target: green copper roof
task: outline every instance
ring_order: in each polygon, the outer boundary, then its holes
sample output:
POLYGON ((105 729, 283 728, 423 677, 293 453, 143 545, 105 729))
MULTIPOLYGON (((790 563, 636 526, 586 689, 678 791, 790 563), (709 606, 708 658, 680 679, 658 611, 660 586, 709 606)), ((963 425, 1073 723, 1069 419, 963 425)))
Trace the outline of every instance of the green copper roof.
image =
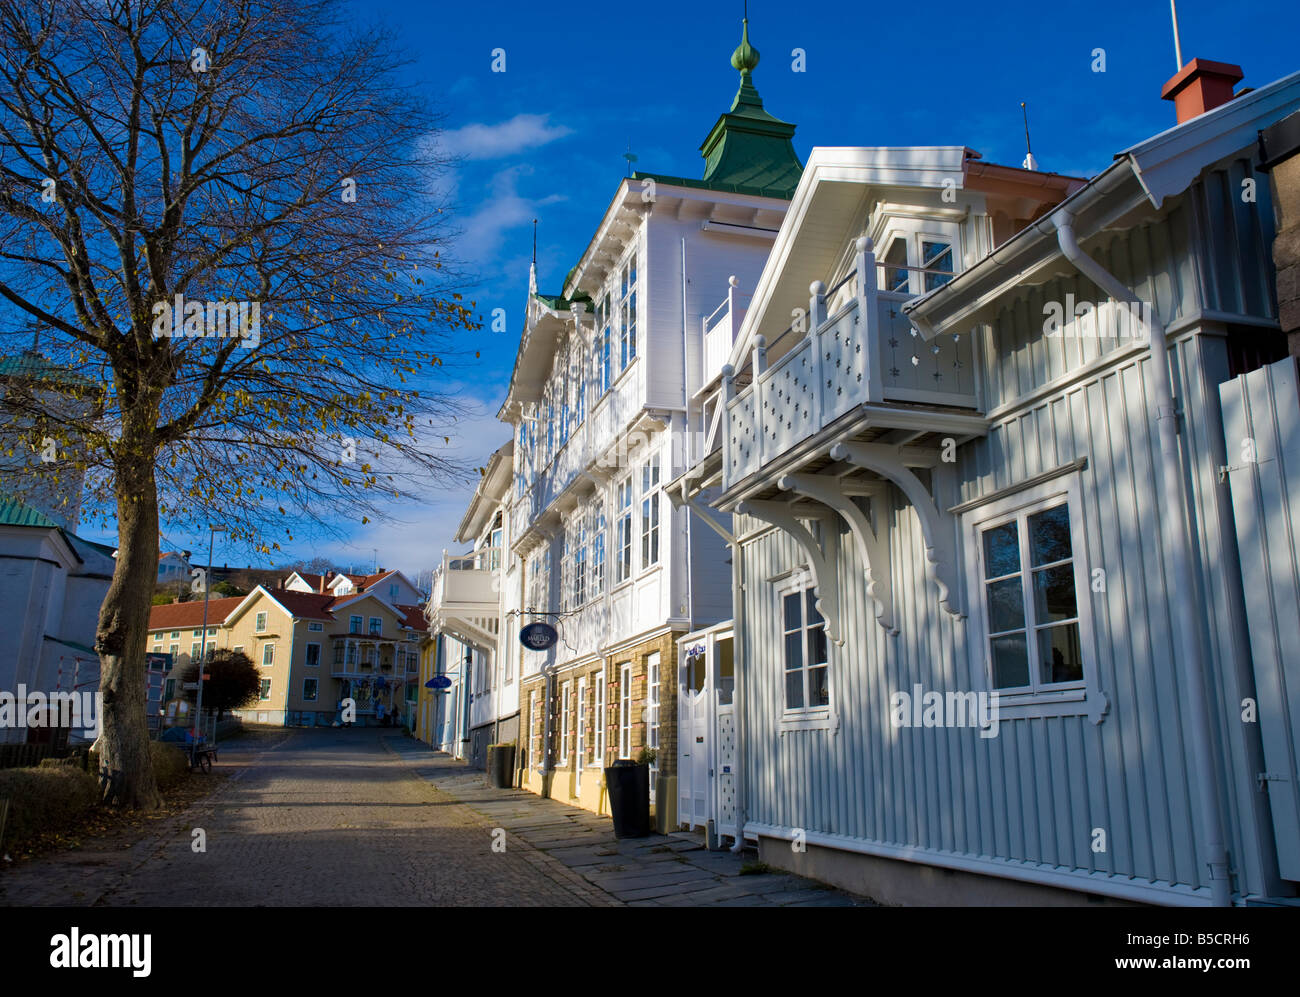
POLYGON ((0 357, 0 378, 28 381, 44 381, 52 384, 73 385, 89 385, 90 381, 66 368, 59 366, 35 350, 26 350, 21 353, 0 357))
POLYGON ((8 526, 35 527, 60 529, 59 525, 37 510, 12 497, 0 496, 0 525, 8 526))
POLYGON ((588 294, 584 292, 575 295, 571 298, 567 298, 562 295, 550 295, 536 292, 533 296, 545 304, 554 311, 568 311, 574 302, 581 302, 589 306, 592 304, 592 300, 588 294))
POLYGON ((729 111, 721 115, 700 148, 706 163, 704 175, 699 185, 714 189, 757 194, 788 199, 793 195, 803 168, 791 142, 796 126, 778 119, 764 110, 761 98, 752 81, 752 73, 759 63, 760 53, 749 43, 747 21, 743 22, 741 42, 731 57, 731 65, 740 72, 740 85, 729 111))

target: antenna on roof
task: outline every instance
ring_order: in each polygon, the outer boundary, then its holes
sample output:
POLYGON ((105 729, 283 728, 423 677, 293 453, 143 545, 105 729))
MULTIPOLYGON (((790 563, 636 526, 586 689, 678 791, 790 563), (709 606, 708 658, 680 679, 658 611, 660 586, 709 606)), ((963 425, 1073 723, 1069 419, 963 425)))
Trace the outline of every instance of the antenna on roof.
POLYGON ((1177 68, 1177 71, 1181 71, 1183 67, 1176 6, 1176 0, 1170 0, 1172 25, 1177 68))
POLYGON ((1027 153, 1022 165, 1024 169, 1031 170, 1038 170, 1037 160, 1033 157, 1031 148, 1029 128, 1027 118, 1027 106, 1025 101, 1020 101, 1023 116, 1025 133, 1027 153))
POLYGON ((637 156, 630 151, 630 140, 627 149, 623 156, 627 162, 627 177, 630 178, 632 173, 632 164, 637 161, 637 156))
POLYGON ((533 234, 532 257, 532 263, 535 267, 537 258, 537 231, 538 219, 534 218, 533 221, 533 234))

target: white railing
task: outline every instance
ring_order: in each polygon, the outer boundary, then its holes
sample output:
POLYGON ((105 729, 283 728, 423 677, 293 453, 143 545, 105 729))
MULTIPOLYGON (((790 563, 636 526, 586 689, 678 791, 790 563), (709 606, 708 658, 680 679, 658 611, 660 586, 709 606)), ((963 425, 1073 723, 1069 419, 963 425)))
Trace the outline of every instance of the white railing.
POLYGON ((747 309, 742 305, 742 299, 750 298, 751 292, 744 292, 739 289, 737 276, 729 277, 727 297, 702 322, 703 341, 701 387, 708 386, 721 375, 722 369, 727 363, 747 309))
POLYGON ((795 326, 773 340, 786 350, 770 368, 767 361, 769 348, 761 335, 740 374, 723 375, 724 488, 765 466, 862 403, 896 402, 977 410, 971 337, 945 336, 926 342, 913 328, 900 309, 910 295, 877 289, 876 264, 869 240, 860 241, 855 272, 836 285, 836 290, 856 278, 855 295, 834 315, 826 316, 828 293, 820 280, 811 286, 807 335, 795 326), (803 337, 787 347, 790 335, 803 337), (753 380, 744 385, 744 374, 753 380))

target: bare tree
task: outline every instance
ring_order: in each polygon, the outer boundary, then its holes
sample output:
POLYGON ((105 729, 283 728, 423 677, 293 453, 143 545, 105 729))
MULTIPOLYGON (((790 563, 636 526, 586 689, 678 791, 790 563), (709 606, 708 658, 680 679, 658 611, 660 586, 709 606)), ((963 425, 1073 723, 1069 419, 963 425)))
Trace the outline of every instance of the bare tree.
POLYGON ((455 398, 435 387, 458 330, 476 329, 445 254, 450 215, 429 197, 442 164, 430 140, 438 120, 404 82, 390 37, 355 28, 335 0, 0 0, 0 295, 17 317, 40 323, 43 349, 64 371, 35 378, 30 390, 7 389, 3 400, 35 446, 56 440, 57 460, 34 464, 35 477, 61 476, 114 513, 120 552, 96 633, 104 698, 101 758, 124 775, 126 804, 149 809, 159 803, 146 745, 144 651, 161 520, 198 534, 220 521, 234 538, 270 554, 294 524, 347 515, 362 523, 375 514, 376 495, 410 496, 414 485, 462 473, 434 447, 455 415, 455 398))

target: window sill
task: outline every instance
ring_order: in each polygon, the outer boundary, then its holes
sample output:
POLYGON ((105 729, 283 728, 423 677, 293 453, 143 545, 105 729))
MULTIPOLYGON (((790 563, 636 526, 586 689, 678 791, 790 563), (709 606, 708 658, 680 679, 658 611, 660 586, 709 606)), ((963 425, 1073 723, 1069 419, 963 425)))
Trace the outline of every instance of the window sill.
POLYGON ((1095 724, 1099 724, 1109 708, 1109 698, 1099 690, 1091 690, 1082 685, 1055 691, 1021 692, 1010 693, 993 690, 991 698, 999 719, 1027 719, 1078 716, 1088 716, 1095 724))
POLYGON ((823 708, 814 710, 787 711, 781 715, 779 723, 779 733, 784 734, 791 731, 826 730, 838 729, 838 718, 830 708, 823 708))

